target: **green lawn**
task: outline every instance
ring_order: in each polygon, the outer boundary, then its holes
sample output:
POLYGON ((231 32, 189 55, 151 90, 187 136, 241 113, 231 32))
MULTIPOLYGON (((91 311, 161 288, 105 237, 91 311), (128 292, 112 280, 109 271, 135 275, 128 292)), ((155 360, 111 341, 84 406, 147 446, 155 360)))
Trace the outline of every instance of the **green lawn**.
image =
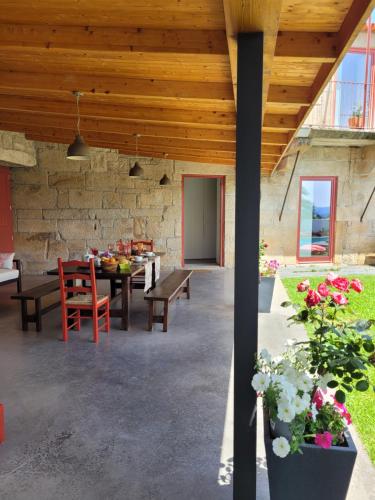
MULTIPOLYGON (((363 443, 366 448, 373 463, 375 464, 375 393, 370 389, 364 393, 356 392, 349 395, 347 399, 347 405, 351 413, 353 422, 361 437, 363 443)), ((365 289, 361 295, 354 292, 350 292, 350 306, 359 318, 368 319, 375 319, 375 275, 360 275, 355 277, 360 279, 363 282, 365 289)), ((301 278, 284 278, 282 281, 292 302, 297 303, 302 303, 305 294, 297 292, 296 286, 301 280, 301 278)), ((320 282, 324 281, 324 277, 320 276, 308 277, 312 286, 316 287, 320 282)), ((375 367, 371 367, 369 371, 370 380, 375 386, 375 367)), ((373 326, 372 331, 375 337, 375 329, 373 326)), ((311 328, 308 324, 307 331, 311 328)))

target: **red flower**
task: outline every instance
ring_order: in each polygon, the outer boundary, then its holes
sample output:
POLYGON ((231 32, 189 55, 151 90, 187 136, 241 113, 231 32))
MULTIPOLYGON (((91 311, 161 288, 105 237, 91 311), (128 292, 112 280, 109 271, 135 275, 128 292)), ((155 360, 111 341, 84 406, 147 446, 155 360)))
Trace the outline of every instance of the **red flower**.
POLYGON ((318 411, 323 405, 324 401, 324 396, 321 390, 319 388, 315 391, 312 401, 315 404, 318 411))
POLYGON ((363 285, 359 279, 353 279, 350 283, 350 288, 359 293, 360 293, 364 290, 364 286, 363 285))
POLYGON ((330 291, 327 286, 326 283, 320 283, 317 288, 318 293, 323 297, 327 297, 329 295, 330 291))
POLYGON ((348 291, 349 285, 349 280, 345 278, 339 277, 338 277, 332 281, 332 285, 337 289, 343 291, 348 291))
POLYGON ((325 281, 328 285, 332 285, 332 282, 338 277, 337 274, 333 273, 334 272, 329 272, 327 276, 325 281))
POLYGON ((310 284, 309 280, 305 280, 301 282, 297 285, 297 291, 299 292, 303 292, 310 288, 310 284))
POLYGON ((352 423, 351 416, 346 407, 343 403, 339 403, 334 397, 334 404, 336 408, 337 408, 341 415, 346 421, 347 425, 349 425, 352 423))
POLYGON ((333 436, 330 432, 326 431, 322 434, 316 434, 315 439, 315 444, 325 449, 329 449, 330 448, 332 444, 333 436))
POLYGON ((314 290, 313 289, 309 289, 307 295, 304 300, 305 300, 306 304, 308 307, 312 307, 320 303, 321 300, 321 296, 314 290))
POLYGON ((331 295, 334 302, 339 305, 346 305, 348 302, 348 300, 346 296, 340 293, 336 292, 332 292, 331 295))

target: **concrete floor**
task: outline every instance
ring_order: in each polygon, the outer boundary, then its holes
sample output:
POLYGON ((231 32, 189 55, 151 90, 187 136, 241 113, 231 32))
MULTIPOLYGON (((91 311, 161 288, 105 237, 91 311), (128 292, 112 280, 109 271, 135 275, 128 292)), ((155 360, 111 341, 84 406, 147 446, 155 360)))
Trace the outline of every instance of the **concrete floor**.
MULTIPOLYGON (((72 334, 67 344, 57 341, 61 328, 58 308, 45 317, 43 332, 36 334, 33 328, 27 334, 20 331, 18 303, 7 298, 13 291, 12 285, 0 287, 0 401, 6 405, 6 442, 0 446, 0 500, 100 500, 228 500, 232 498, 230 475, 231 455, 226 456, 228 462, 221 463, 223 438, 224 424, 227 413, 228 386, 233 340, 233 273, 224 271, 197 273, 192 277, 192 297, 190 301, 183 299, 172 307, 169 333, 163 335, 158 324, 152 334, 145 331, 147 307, 139 290, 133 294, 131 331, 125 333, 119 329, 119 320, 114 318, 110 335, 102 334, 98 347, 91 342, 91 324, 88 320, 82 332, 72 334)), ((42 280, 35 277, 25 280, 25 286, 42 280)))

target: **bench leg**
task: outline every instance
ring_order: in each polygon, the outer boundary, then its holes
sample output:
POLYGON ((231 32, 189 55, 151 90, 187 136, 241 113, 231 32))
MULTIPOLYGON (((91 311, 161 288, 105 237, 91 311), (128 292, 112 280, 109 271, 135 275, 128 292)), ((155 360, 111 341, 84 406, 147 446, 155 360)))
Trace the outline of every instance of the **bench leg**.
POLYGON ((42 323, 41 304, 41 299, 39 298, 35 300, 35 317, 36 327, 36 331, 39 332, 42 330, 42 323))
POLYGON ((169 304, 167 300, 165 300, 164 302, 164 306, 163 323, 163 332, 167 332, 168 326, 168 310, 169 304))
POLYGON ((186 295, 187 299, 190 299, 190 277, 187 281, 186 291, 186 295))
POLYGON ((25 300, 21 300, 21 312, 22 326, 22 330, 24 331, 28 331, 28 320, 27 305, 27 301, 25 300))
POLYGON ((148 307, 149 305, 148 322, 148 331, 152 331, 153 329, 153 318, 154 306, 154 302, 151 300, 149 300, 148 307))

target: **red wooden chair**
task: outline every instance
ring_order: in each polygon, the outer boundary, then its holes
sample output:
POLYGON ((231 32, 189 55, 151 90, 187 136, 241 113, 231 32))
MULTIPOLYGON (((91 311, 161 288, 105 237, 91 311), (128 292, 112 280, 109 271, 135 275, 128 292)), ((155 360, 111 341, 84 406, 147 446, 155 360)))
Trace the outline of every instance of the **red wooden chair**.
MULTIPOLYGON (((142 252, 143 251, 148 251, 153 252, 154 249, 153 240, 131 240, 131 251, 135 250, 138 253, 139 246, 143 248, 142 252)), ((145 278, 144 271, 135 276, 131 278, 130 285, 130 291, 132 292, 133 289, 144 289, 145 283, 145 278)))
POLYGON ((79 332, 81 325, 81 310, 88 310, 92 312, 93 328, 93 340, 96 344, 99 339, 99 330, 104 327, 108 334, 110 327, 110 317, 109 300, 108 296, 97 294, 95 273, 94 258, 88 262, 74 261, 63 262, 59 257, 58 265, 60 284, 63 336, 64 341, 68 341, 68 331, 75 327, 79 332), (67 268, 78 267, 76 266, 89 268, 90 272, 89 276, 78 271, 75 273, 65 274, 64 270, 67 268), (85 285, 77 286, 67 286, 67 281, 77 279, 82 280, 85 285), (99 321, 104 318, 104 324, 99 325, 99 321), (91 284, 87 285, 88 281, 91 284))

